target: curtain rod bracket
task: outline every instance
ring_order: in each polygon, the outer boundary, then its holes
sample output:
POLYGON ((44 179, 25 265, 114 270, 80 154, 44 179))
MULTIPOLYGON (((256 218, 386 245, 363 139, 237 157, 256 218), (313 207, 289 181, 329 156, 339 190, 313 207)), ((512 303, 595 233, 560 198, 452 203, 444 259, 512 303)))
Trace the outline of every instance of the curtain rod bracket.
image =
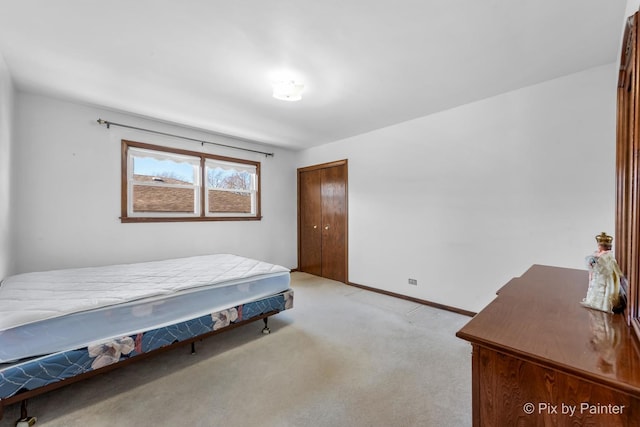
POLYGON ((110 122, 104 120, 100 118, 96 121, 101 125, 105 125, 105 123, 108 130, 110 127, 110 122))
MULTIPOLYGON (((228 148, 250 152, 264 154, 265 157, 274 156, 274 152, 266 152, 245 148, 207 141, 192 138, 143 128, 112 122, 99 118, 98 117, 97 123, 101 125, 105 125, 109 130, 111 125, 132 129, 143 131, 147 132, 195 142, 199 142, 203 148, 204 144, 208 144, 228 148)), ((216 135, 245 142, 261 144, 259 143, 261 142, 222 133, 210 132, 216 135)))

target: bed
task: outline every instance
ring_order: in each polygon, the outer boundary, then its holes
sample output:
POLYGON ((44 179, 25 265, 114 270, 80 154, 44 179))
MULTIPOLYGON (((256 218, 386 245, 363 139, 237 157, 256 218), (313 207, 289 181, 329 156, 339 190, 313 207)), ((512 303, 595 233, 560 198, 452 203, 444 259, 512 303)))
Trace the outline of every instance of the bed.
POLYGON ((107 371, 174 346, 191 343, 193 352, 195 341, 260 319, 264 321, 263 333, 269 333, 267 322, 269 316, 293 307, 293 292, 290 288, 290 270, 284 267, 230 254, 215 254, 151 262, 20 274, 6 278, 0 284, 0 420, 5 405, 22 401, 22 416, 17 425, 32 425, 35 419, 26 415, 26 399, 101 372, 107 371))

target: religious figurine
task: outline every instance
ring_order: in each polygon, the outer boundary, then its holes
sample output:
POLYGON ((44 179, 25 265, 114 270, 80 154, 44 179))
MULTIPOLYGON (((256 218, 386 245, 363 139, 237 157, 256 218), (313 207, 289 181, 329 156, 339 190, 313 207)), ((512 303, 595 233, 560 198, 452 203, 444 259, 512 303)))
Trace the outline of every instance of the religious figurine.
POLYGON ((611 251, 613 238, 604 232, 595 237, 598 244, 598 250, 585 258, 589 272, 589 285, 586 297, 580 303, 586 307, 595 309, 610 313, 622 311, 626 302, 621 293, 621 283, 622 273, 611 251))

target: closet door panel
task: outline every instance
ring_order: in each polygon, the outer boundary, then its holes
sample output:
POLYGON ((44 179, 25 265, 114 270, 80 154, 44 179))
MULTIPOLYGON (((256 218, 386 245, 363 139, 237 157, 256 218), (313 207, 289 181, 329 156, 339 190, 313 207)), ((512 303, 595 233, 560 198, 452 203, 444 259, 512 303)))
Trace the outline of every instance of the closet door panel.
POLYGON ((346 165, 322 169, 321 197, 322 203, 322 276, 328 278, 342 282, 346 281, 346 209, 346 165))
POLYGON ((299 179, 299 202, 300 206, 299 215, 299 231, 300 235, 299 252, 299 266, 300 270, 315 275, 322 276, 322 214, 321 185, 322 175, 321 170, 314 170, 301 173, 299 179))

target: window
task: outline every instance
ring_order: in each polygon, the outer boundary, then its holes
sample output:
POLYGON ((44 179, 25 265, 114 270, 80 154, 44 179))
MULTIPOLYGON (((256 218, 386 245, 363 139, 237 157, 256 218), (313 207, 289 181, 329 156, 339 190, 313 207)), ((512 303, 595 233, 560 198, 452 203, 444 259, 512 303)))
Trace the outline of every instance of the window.
POLYGON ((122 222, 196 221, 217 220, 260 220, 260 184, 259 175, 261 163, 163 147, 122 140, 122 222))
POLYGON ((212 159, 206 159, 205 163, 206 179, 206 215, 217 215, 224 216, 239 214, 252 214, 256 205, 256 187, 257 169, 255 165, 247 165, 212 159))

